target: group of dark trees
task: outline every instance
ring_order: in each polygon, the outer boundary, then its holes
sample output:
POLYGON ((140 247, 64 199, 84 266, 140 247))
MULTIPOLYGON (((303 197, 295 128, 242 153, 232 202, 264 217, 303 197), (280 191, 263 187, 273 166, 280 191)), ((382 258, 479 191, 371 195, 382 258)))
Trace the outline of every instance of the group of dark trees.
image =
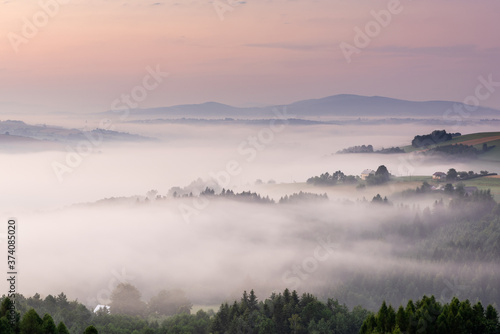
POLYGON ((375 174, 370 174, 366 179, 366 183, 369 185, 378 185, 386 183, 390 180, 390 174, 387 168, 383 165, 382 165, 377 168, 375 174))
POLYGON ((324 173, 319 176, 315 176, 307 179, 307 183, 319 186, 328 186, 340 184, 352 184, 357 183, 357 177, 352 175, 346 175, 341 171, 339 170, 330 175, 328 172, 324 173))
POLYGON ((279 203, 282 204, 292 204, 300 202, 329 200, 328 199, 328 197, 326 193, 322 194, 318 194, 300 191, 299 193, 294 193, 290 196, 286 195, 280 198, 279 203))
POLYGON ((82 330, 73 329, 69 331, 62 321, 56 326, 52 316, 46 313, 42 319, 32 307, 21 316, 17 312, 17 320, 12 323, 5 314, 10 307, 11 299, 3 298, 0 310, 0 333, 5 334, 126 334, 177 334, 184 333, 207 334, 225 334, 242 333, 271 334, 342 333, 346 334, 397 333, 452 333, 495 334, 500 332, 500 325, 497 311, 491 304, 484 308, 480 302, 473 305, 467 300, 460 302, 457 298, 453 298, 450 303, 442 305, 434 296, 429 297, 425 296, 414 304, 410 299, 405 307, 401 306, 396 310, 384 301, 376 314, 357 306, 351 310, 344 304, 330 298, 323 302, 313 295, 306 292, 299 297, 298 292, 285 289, 283 293, 273 294, 263 301, 259 301, 253 290, 249 294, 245 291, 239 302, 223 303, 217 313, 200 311, 193 315, 185 313, 165 318, 160 325, 157 321, 149 321, 144 318, 121 314, 98 313, 84 323, 88 325, 82 330))
POLYGON ((337 154, 361 153, 371 153, 390 154, 404 153, 406 152, 402 149, 398 147, 383 148, 379 150, 374 150, 372 145, 363 145, 359 146, 355 146, 344 149, 337 152, 337 154))
POLYGON ((371 203, 376 204, 391 204, 386 196, 383 198, 382 197, 380 194, 376 194, 378 195, 374 196, 371 202, 371 203))
POLYGON ((433 155, 437 154, 452 155, 457 157, 464 158, 472 159, 476 158, 478 154, 483 152, 471 145, 467 145, 458 143, 460 144, 447 145, 434 147, 424 152, 427 155, 433 155))
POLYGON ((357 153, 373 153, 374 151, 373 146, 371 145, 362 145, 360 146, 355 146, 347 148, 344 149, 337 152, 338 154, 357 153))
MULTIPOLYGON (((315 176, 308 179, 306 183, 318 186, 331 186, 341 184, 355 184, 359 182, 359 177, 352 175, 345 175, 342 171, 338 170, 332 174, 328 173, 329 172, 324 173, 319 176, 315 176)), ((377 185, 385 183, 390 180, 390 173, 384 165, 380 165, 375 173, 370 175, 366 179, 366 184, 371 185, 377 185)))
POLYGON ((208 187, 200 193, 200 197, 201 196, 222 197, 240 201, 260 203, 268 203, 270 204, 275 203, 274 200, 269 198, 269 196, 264 197, 257 193, 248 191, 243 191, 240 193, 236 193, 232 190, 222 189, 221 193, 217 194, 214 189, 208 187))
POLYGON ((448 133, 444 130, 435 130, 431 133, 426 135, 419 135, 415 136, 411 143, 413 147, 417 148, 421 148, 451 140, 453 138, 462 135, 459 133, 448 133))
POLYGON ((447 173, 446 176, 446 180, 449 181, 465 180, 491 175, 496 175, 496 173, 490 173, 486 170, 482 170, 479 174, 473 171, 458 171, 454 168, 450 168, 447 173))
MULTIPOLYGON (((273 204, 276 202, 274 200, 269 198, 269 196, 264 197, 257 193, 248 191, 244 191, 240 193, 235 193, 231 190, 222 189, 221 193, 217 194, 215 192, 213 189, 207 187, 200 195, 201 196, 222 197, 240 201, 249 202, 269 204, 273 204)), ((317 194, 308 192, 304 192, 300 191, 300 192, 289 195, 282 196, 278 202, 280 204, 298 203, 300 202, 317 201, 328 200, 328 197, 326 193, 322 194, 317 194)))
POLYGON ((214 317, 211 328, 211 333, 215 334, 234 333, 282 334, 301 333, 336 333, 357 334, 363 322, 370 313, 360 307, 356 307, 351 311, 344 305, 339 304, 337 300, 328 299, 326 303, 319 301, 314 295, 304 293, 300 298, 296 291, 290 292, 287 288, 283 293, 273 294, 267 300, 259 301, 252 290, 250 294, 244 293, 240 301, 232 304, 224 303, 214 317))
MULTIPOLYGON (((7 334, 131 334, 154 334, 187 333, 199 333, 208 334, 214 312, 208 313, 199 310, 194 316, 188 312, 167 317, 163 317, 163 322, 160 326, 157 321, 135 315, 119 313, 131 311, 126 309, 116 309, 111 313, 101 310, 94 314, 89 311, 85 306, 75 301, 68 302, 65 306, 58 306, 51 315, 47 312, 41 319, 34 307, 26 309, 26 300, 32 300, 32 298, 25 299, 20 294, 16 297, 15 320, 10 320, 10 308, 12 301, 4 296, 0 309, 0 334, 7 334), (72 317, 64 313, 73 313, 71 305, 78 305, 78 319, 74 319, 73 324, 69 329, 62 321, 56 326, 54 318, 67 317, 72 317), (16 308, 20 299, 22 301, 20 309, 16 308)), ((37 299, 41 301, 41 309, 46 309, 51 304, 51 298, 37 299)), ((159 309, 164 309, 163 305, 159 305, 159 309)))
MULTIPOLYGON (((17 334, 21 333, 34 334, 58 334, 63 333, 80 334, 86 330, 86 334, 94 333, 89 326, 93 325, 101 334, 112 333, 131 333, 135 330, 134 334, 151 327, 160 328, 156 321, 149 321, 145 319, 163 319, 167 317, 177 316, 196 317, 190 314, 192 305, 185 295, 181 290, 160 291, 157 295, 152 297, 148 303, 142 301, 141 294, 137 288, 127 283, 120 283, 113 291, 110 297, 111 301, 110 309, 102 308, 95 314, 82 304, 76 301, 68 301, 66 295, 62 293, 56 296, 49 295, 43 299, 38 293, 32 297, 26 298, 20 294, 16 295, 15 306, 16 324, 12 326, 12 332, 3 329, 8 323, 8 314, 11 303, 10 299, 3 297, 0 312, 0 334, 17 334), (38 314, 46 314, 41 320, 38 314), (41 327, 40 331, 32 329, 41 327), (55 332, 51 330, 55 328, 55 332)), ((207 314, 205 318, 210 318, 207 314)))
POLYGON ((405 151, 399 147, 392 147, 388 148, 383 148, 379 150, 375 151, 375 153, 386 154, 398 154, 405 153, 405 151))
MULTIPOLYGON (((57 326, 52 316, 48 313, 44 314, 43 318, 41 318, 34 308, 31 308, 22 315, 17 311, 14 302, 10 298, 4 297, 0 307, 0 334, 70 334, 70 332, 64 323, 60 321, 57 326)), ((90 325, 84 329, 83 334, 96 334, 98 333, 94 326, 90 325)))
MULTIPOLYGON (((84 305, 75 301, 69 301, 64 293, 55 296, 49 295, 43 300, 40 295, 36 294, 32 297, 26 298, 20 294, 16 294, 15 300, 15 309, 17 325, 12 328, 12 333, 52 333, 54 327, 58 330, 54 333, 82 333, 89 325, 92 314, 84 305), (37 328, 35 332, 27 329, 23 332, 23 328, 37 328), (43 331, 43 328, 51 328, 51 331, 43 331), (43 314, 43 318, 39 317, 43 314), (56 322, 59 325, 55 326, 56 322)), ((11 302, 10 299, 2 296, 2 313, 7 310, 11 302)), ((0 333, 3 333, 0 329, 0 333)), ((11 332, 7 331, 5 333, 11 332)))
MULTIPOLYGON (((189 314, 192 307, 191 303, 182 290, 170 290, 172 291, 161 290, 157 295, 152 297, 148 303, 142 301, 140 291, 134 286, 128 283, 119 283, 113 291, 110 297, 111 302, 110 309, 110 314, 120 314, 134 316, 169 316, 179 314, 189 314)), ((107 309, 102 311, 107 314, 107 309)))
POLYGON ((415 303, 411 300, 407 303, 406 307, 400 306, 397 311, 390 305, 388 307, 385 300, 376 314, 370 314, 363 324, 360 332, 361 334, 384 333, 391 333, 395 334, 402 333, 414 334, 419 333, 425 333, 446 334, 450 333, 459 334, 496 334, 500 332, 500 324, 498 318, 498 311, 491 305, 487 305, 486 311, 479 301, 474 306, 467 300, 460 302, 456 297, 448 304, 441 305, 433 296, 429 297, 425 296, 415 303))

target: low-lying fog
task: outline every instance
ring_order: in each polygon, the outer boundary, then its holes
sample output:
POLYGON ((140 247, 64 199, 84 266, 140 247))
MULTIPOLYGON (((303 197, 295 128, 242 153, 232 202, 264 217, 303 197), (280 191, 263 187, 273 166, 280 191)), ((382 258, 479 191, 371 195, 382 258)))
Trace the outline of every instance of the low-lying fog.
MULTIPOLYGON (((331 154, 350 146, 371 144, 376 148, 408 145, 414 135, 429 133, 437 127, 405 125, 382 126, 326 125, 292 126, 277 122, 266 126, 179 125, 169 124, 154 125, 116 124, 116 130, 156 137, 158 141, 139 143, 104 143, 91 146, 94 151, 75 162, 72 150, 30 153, 1 153, 0 198, 2 217, 13 216, 19 220, 19 291, 26 295, 64 292, 88 305, 103 302, 121 277, 136 285, 146 298, 162 289, 183 288, 196 303, 214 303, 240 294, 243 289, 257 288, 265 294, 289 286, 304 290, 333 286, 341 282, 345 268, 367 271, 371 269, 409 265, 413 268, 438 272, 439 268, 433 265, 401 260, 393 256, 395 242, 390 246, 383 241, 349 241, 350 235, 377 228, 395 208, 364 210, 365 206, 341 204, 340 198, 354 200, 374 194, 343 188, 329 192, 331 201, 322 204, 284 205, 247 204, 217 199, 198 211, 188 223, 179 211, 180 202, 190 205, 192 199, 172 200, 136 205, 117 205, 71 206, 76 203, 94 202, 103 198, 142 195, 154 188, 163 196, 174 186, 184 187, 199 178, 206 180, 215 175, 223 186, 237 191, 254 190, 278 200, 280 196, 304 190, 306 178, 341 169, 346 174, 358 175, 365 169, 375 169, 383 163, 393 175, 428 175, 449 169, 500 172, 498 164, 479 162, 468 163, 448 162, 432 163, 400 154, 337 155, 331 154), (311 272, 306 279, 287 273, 294 264, 309 263, 311 272), (335 246, 318 249, 330 237, 335 246), (54 165, 67 167, 55 173, 54 165), (311 258, 324 257, 314 265, 311 258), (259 178, 265 185, 255 186, 259 178), (279 185, 267 184, 271 179, 279 185)), ((487 126, 458 129, 463 133, 495 130, 487 126)), ((415 212, 409 212, 408 219, 413 219, 415 212)))
MULTIPOLYGON (((376 148, 407 145, 416 134, 430 133, 435 127, 416 128, 410 125, 378 126, 345 126, 331 125, 309 126, 285 126, 277 122, 273 126, 239 126, 154 125, 115 124, 115 129, 155 137, 158 141, 138 143, 85 143, 80 148, 76 142, 63 147, 63 151, 24 153, 0 152, 2 163, 0 181, 4 190, 0 196, 3 210, 15 215, 18 210, 56 208, 78 202, 94 201, 106 197, 144 194, 151 189, 156 189, 163 195, 173 186, 185 186, 197 178, 207 179, 217 176, 227 188, 244 190, 259 180, 266 182, 273 180, 279 183, 300 183, 315 175, 341 170, 346 174, 358 175, 365 169, 375 169, 384 163, 393 175, 430 175, 436 171, 447 171, 451 166, 461 170, 480 170, 499 171, 495 163, 475 162, 466 164, 458 162, 428 162, 416 157, 405 155, 367 154, 334 155, 337 151, 350 146, 371 144, 376 148), (93 153, 86 153, 89 146, 93 153), (74 155, 79 149, 82 154, 74 155), (233 173, 227 179, 228 172, 233 173)), ((494 130, 486 126, 479 129, 464 127, 464 133, 494 130)))

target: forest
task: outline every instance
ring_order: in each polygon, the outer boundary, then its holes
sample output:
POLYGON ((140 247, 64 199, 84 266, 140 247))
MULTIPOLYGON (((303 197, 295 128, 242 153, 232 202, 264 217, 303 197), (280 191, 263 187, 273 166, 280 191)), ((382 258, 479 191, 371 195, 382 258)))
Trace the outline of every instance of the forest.
MULTIPOLYGON (((489 190, 479 190, 467 195, 459 186, 448 189, 449 203, 437 199, 431 208, 416 211, 413 220, 402 224, 400 220, 412 209, 402 204, 394 204, 392 210, 399 212, 378 228, 355 237, 365 241, 387 238, 396 238, 407 244, 407 248, 394 251, 400 260, 415 259, 439 266, 438 272, 424 271, 396 265, 392 270, 346 273, 344 282, 318 294, 286 290, 280 293, 274 293, 264 300, 259 300, 254 291, 244 292, 241 299, 224 302, 217 311, 211 309, 192 312, 193 306, 188 297, 181 290, 161 291, 144 302, 140 291, 134 285, 121 283, 113 291, 109 308, 102 308, 94 313, 77 300, 70 301, 64 293, 42 297, 38 294, 27 298, 18 294, 15 299, 15 317, 11 317, 12 301, 4 295, 1 300, 0 321, 0 333, 12 334, 61 333, 131 333, 135 334, 180 333, 499 333, 498 313, 495 307, 500 303, 500 291, 498 287, 498 268, 494 265, 500 256, 500 208, 489 190), (443 278, 451 275, 458 278, 452 281, 443 278)), ((328 200, 328 196, 303 193, 281 198, 280 203, 297 203, 328 200)), ((425 198, 433 195, 429 185, 425 182, 412 192, 405 191, 401 196, 413 196, 425 198)), ((262 196, 248 192, 239 196, 250 197, 258 206, 267 203, 262 196)), ((218 195, 208 187, 204 196, 237 196, 232 191, 226 190, 218 195)), ((378 194, 371 202, 391 203, 378 194)))
MULTIPOLYGON (((30 298, 23 300, 23 306, 27 309, 22 313, 16 312, 14 319, 8 314, 13 301, 3 296, 0 311, 0 334, 67 334, 72 333, 97 334, 149 334, 192 333, 200 334, 245 333, 273 334, 340 333, 350 334, 387 333, 463 333, 492 334, 499 333, 500 327, 497 310, 490 304, 485 309, 479 301, 473 305, 467 300, 461 302, 457 298, 453 298, 450 303, 441 303, 433 296, 424 296, 415 302, 409 300, 405 307, 401 305, 396 311, 393 306, 383 301, 378 312, 372 312, 358 306, 350 310, 346 305, 330 298, 323 302, 310 293, 304 293, 300 296, 295 290, 291 292, 286 288, 282 293, 274 293, 264 300, 259 300, 252 289, 249 294, 244 290, 241 300, 223 303, 217 312, 200 310, 192 315, 189 309, 184 309, 181 313, 160 318, 150 315, 126 314, 122 310, 110 312, 104 309, 92 313, 76 301, 67 301, 63 292, 55 298, 51 296, 44 299, 30 298), (62 319, 56 325, 54 319, 62 319), (39 314, 44 314, 42 319, 39 314)), ((127 303, 131 305, 138 302, 130 299, 127 303)))

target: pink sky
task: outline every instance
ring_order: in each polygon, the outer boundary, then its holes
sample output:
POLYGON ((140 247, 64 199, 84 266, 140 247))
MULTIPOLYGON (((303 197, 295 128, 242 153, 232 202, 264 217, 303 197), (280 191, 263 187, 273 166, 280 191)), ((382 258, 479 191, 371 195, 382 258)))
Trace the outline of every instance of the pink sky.
MULTIPOLYGON (((66 0, 33 37, 26 38, 16 52, 10 40, 14 34, 23 36, 23 17, 31 21, 42 10, 38 1, 9 0, 0 2, 0 111, 8 111, 7 103, 39 105, 53 111, 101 111, 109 109, 113 100, 141 84, 147 68, 159 66, 170 75, 158 88, 150 92, 139 107, 149 107, 215 101, 235 105, 244 105, 248 103, 279 104, 305 99, 345 93, 385 96, 413 100, 463 100, 474 93, 478 76, 491 76, 500 82, 500 45, 498 16, 500 5, 498 0, 467 1, 463 0, 401 0, 401 12, 392 16, 391 22, 372 38, 369 45, 353 56, 348 64, 338 44, 342 42, 354 45, 355 27, 363 28, 374 19, 369 12, 387 9, 390 1, 308 0, 251 0, 238 4, 231 0, 233 10, 225 13, 221 21, 210 0, 128 0, 66 0)), ((500 109, 500 86, 482 105, 500 109)), ((41 0, 45 3, 57 0, 41 0)))

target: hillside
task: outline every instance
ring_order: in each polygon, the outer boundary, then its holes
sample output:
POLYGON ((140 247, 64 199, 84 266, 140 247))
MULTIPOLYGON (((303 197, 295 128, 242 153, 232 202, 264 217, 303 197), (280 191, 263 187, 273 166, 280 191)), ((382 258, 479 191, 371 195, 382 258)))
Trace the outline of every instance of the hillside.
POLYGON ((478 133, 468 134, 453 138, 452 140, 447 141, 434 145, 430 145, 424 149, 420 149, 413 147, 410 145, 402 148, 407 152, 416 152, 423 151, 437 147, 441 147, 450 145, 457 144, 469 145, 474 147, 479 150, 482 150, 484 144, 487 144, 488 147, 492 147, 486 152, 478 155, 478 159, 488 161, 500 161, 500 132, 486 132, 482 133, 478 133))
MULTIPOLYGON (((262 107, 242 108, 214 102, 145 109, 136 109, 130 110, 131 117, 145 119, 154 117, 173 118, 269 118, 275 117, 273 111, 274 107, 281 111, 286 107, 289 118, 348 117, 391 117, 402 118, 406 117, 433 118, 442 120, 445 112, 457 104, 463 106, 462 103, 450 101, 410 101, 378 96, 364 96, 348 94, 342 94, 316 99, 303 100, 286 105, 262 107)), ((500 111, 495 109, 479 107, 474 114, 475 117, 483 117, 500 118, 500 111)), ((104 114, 110 117, 118 113, 107 110, 104 114)))
POLYGON ((487 144, 489 146, 495 146, 495 147, 480 155, 479 157, 481 160, 496 161, 500 161, 500 132, 486 132, 484 133, 477 133, 473 134, 465 135, 455 138, 447 143, 451 144, 460 143, 466 145, 471 145, 478 149, 482 149, 483 144, 487 144))
MULTIPOLYGON (((17 143, 21 142, 26 143, 30 142, 35 143, 39 141, 54 142, 71 142, 86 140, 87 138, 84 130, 78 129, 73 129, 56 126, 44 125, 46 124, 36 125, 28 124, 22 121, 16 120, 7 120, 3 121, 0 121, 0 135, 1 133, 0 142, 3 143, 17 143)), ((150 140, 152 139, 143 136, 121 132, 108 130, 95 129, 90 132, 99 131, 104 141, 141 141, 150 140)))

